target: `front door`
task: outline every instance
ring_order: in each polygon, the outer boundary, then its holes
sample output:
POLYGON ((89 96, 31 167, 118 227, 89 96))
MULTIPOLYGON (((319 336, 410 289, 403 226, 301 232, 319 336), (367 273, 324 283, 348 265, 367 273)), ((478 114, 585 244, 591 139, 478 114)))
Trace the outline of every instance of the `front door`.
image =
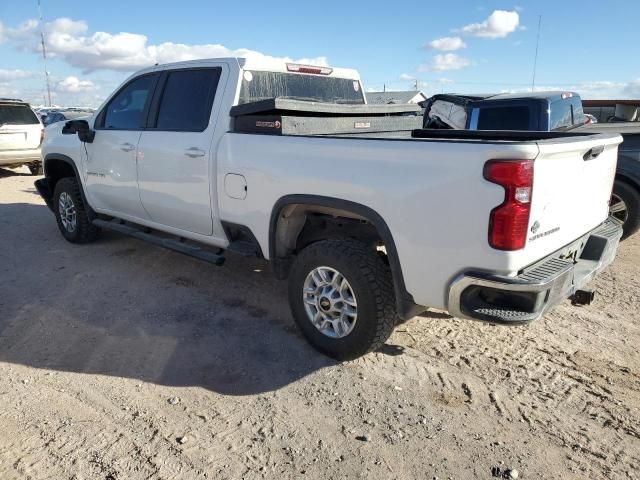
POLYGON ((211 191, 215 185, 215 172, 211 150, 216 115, 211 113, 222 69, 218 67, 207 67, 172 70, 163 74, 158 83, 158 92, 150 110, 148 127, 141 135, 138 148, 138 183, 143 207, 154 222, 193 233, 218 236, 222 232, 214 232, 212 200, 216 193, 211 191))
POLYGON ((93 143, 85 143, 87 151, 86 170, 86 179, 87 191, 92 204, 99 209, 142 219, 149 219, 140 200, 137 175, 138 145, 158 74, 151 74, 136 78, 123 87, 110 101, 97 117, 94 126, 96 133, 93 143))

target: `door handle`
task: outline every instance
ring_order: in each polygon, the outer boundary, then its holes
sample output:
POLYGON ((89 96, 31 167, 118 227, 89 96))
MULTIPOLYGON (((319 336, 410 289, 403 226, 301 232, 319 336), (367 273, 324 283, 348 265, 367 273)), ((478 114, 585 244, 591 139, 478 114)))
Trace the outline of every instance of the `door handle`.
POLYGON ((185 150, 185 155, 191 158, 203 157, 206 153, 204 150, 199 149, 195 147, 191 147, 185 150))
POLYGON ((135 149, 136 148, 133 144, 129 143, 124 143, 120 145, 120 148, 122 151, 129 152, 135 149))

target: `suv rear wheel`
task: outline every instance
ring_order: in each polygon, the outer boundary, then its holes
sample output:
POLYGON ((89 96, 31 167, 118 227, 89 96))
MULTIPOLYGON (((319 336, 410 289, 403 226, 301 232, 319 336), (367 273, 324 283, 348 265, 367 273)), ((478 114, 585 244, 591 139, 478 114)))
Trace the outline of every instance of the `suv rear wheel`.
POLYGON ((289 279, 289 300, 293 317, 307 340, 319 351, 338 360, 350 360, 377 349, 389 338, 397 321, 393 285, 389 268, 377 254, 360 242, 349 239, 319 241, 305 248, 295 259, 289 279))
POLYGON ((623 240, 637 231, 640 227, 640 193, 633 187, 629 184, 620 180, 616 180, 614 185, 610 203, 610 215, 622 224, 623 228, 623 240))
POLYGON ((76 179, 72 177, 67 177, 59 180, 56 184, 53 199, 53 203, 54 211, 58 226, 65 239, 73 243, 88 243, 94 241, 99 234, 100 230, 90 222, 80 191, 80 187, 76 179))

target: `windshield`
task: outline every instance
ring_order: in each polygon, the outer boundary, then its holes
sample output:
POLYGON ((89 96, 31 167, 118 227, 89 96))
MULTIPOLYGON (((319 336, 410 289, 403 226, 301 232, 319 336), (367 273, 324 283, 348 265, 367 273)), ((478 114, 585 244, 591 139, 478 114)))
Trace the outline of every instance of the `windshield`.
POLYGON ((307 101, 341 104, 364 104, 365 100, 358 80, 331 77, 319 75, 258 71, 244 71, 240 93, 239 104, 243 104, 276 97, 307 101))

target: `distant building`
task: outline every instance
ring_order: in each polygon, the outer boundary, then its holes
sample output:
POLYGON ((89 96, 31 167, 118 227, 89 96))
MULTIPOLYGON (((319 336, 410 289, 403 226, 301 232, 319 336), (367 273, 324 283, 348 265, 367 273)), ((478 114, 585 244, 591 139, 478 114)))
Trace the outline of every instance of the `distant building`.
POLYGON ((416 104, 427 99, 426 95, 420 91, 396 91, 374 92, 366 92, 366 96, 368 104, 416 104))

